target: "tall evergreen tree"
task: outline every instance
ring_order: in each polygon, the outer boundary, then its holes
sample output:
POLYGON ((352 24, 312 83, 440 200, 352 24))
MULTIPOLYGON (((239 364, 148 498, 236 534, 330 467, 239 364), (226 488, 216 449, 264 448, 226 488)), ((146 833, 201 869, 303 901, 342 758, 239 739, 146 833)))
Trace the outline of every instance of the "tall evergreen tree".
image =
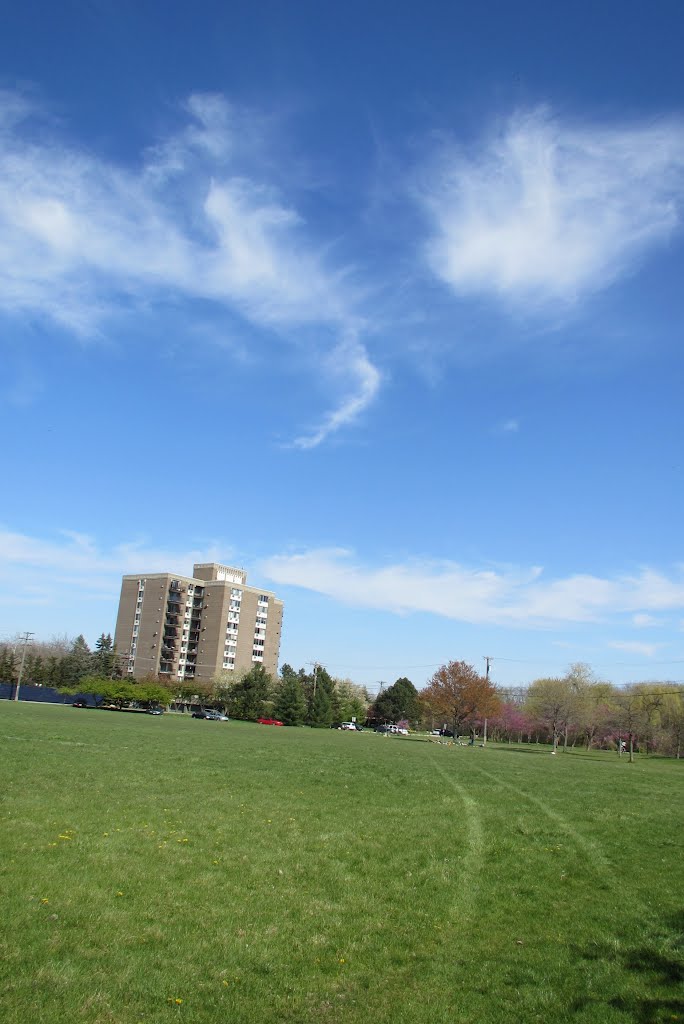
POLYGON ((310 708, 308 721, 311 726, 320 728, 329 727, 333 721, 333 715, 330 695, 326 687, 318 685, 310 708))
POLYGON ((15 683, 17 680, 17 666, 14 652, 11 647, 4 645, 0 649, 0 683, 15 683))
POLYGON ((285 676, 277 695, 275 705, 275 716, 286 725, 293 726, 298 726, 304 723, 307 713, 307 704, 302 684, 296 673, 291 670, 285 676))
POLYGON ((82 634, 73 641, 70 652, 62 659, 60 684, 70 688, 91 673, 91 651, 82 634))
POLYGON ((117 659, 113 639, 111 635, 102 633, 96 642, 94 651, 91 656, 91 673, 97 677, 106 678, 112 678, 115 674, 117 659))

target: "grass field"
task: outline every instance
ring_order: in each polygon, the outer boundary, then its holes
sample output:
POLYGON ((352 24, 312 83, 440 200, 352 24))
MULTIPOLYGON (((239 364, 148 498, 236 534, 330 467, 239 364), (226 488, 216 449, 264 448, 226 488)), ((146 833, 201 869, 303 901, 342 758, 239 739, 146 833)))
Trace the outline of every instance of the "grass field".
POLYGON ((6 1024, 209 1022, 431 1022, 684 1022, 683 902, 684 764, 658 760, 619 761, 616 755, 573 753, 551 757, 545 748, 449 748, 410 738, 207 722, 169 715, 161 718, 2 702, 0 711, 3 764, 0 864, 3 909, 0 1019, 6 1024))

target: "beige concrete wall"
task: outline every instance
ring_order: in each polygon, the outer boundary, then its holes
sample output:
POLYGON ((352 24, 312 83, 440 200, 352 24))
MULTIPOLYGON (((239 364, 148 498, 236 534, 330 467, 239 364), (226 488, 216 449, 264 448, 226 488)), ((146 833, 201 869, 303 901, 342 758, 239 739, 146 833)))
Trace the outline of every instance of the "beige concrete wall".
POLYGON ((205 586, 201 628, 202 627, 198 657, 197 679, 204 681, 210 680, 218 673, 222 672, 226 622, 232 584, 221 582, 209 582, 205 586))
POLYGON ((144 577, 146 584, 138 631, 134 673, 136 678, 159 673, 164 629, 169 608, 170 585, 175 579, 181 585, 182 591, 177 624, 176 646, 171 663, 171 672, 163 673, 163 678, 177 682, 187 597, 189 584, 203 586, 200 638, 197 650, 195 679, 206 682, 223 671, 226 631, 232 588, 238 588, 242 593, 235 660, 235 671, 250 671, 255 663, 252 658, 259 595, 263 594, 269 597, 263 660, 264 667, 273 677, 277 674, 282 625, 283 603, 270 592, 231 581, 210 579, 221 566, 211 563, 206 566, 195 565, 195 571, 204 572, 205 577, 185 577, 169 573, 123 577, 116 629, 116 644, 120 653, 129 652, 138 592, 138 580, 144 577))
POLYGON ((264 651, 264 666, 269 674, 275 678, 278 674, 280 645, 282 630, 283 608, 283 602, 270 596, 266 641, 264 651))

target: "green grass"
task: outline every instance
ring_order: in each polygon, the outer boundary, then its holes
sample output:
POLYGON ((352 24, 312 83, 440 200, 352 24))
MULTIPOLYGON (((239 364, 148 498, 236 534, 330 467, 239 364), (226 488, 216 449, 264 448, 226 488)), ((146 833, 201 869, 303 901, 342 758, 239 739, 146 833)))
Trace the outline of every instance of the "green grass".
POLYGON ((0 890, 3 904, 0 1018, 4 1024, 214 1022, 394 1022, 497 1024, 504 1021, 657 1022, 684 1021, 684 964, 676 943, 682 932, 684 763, 640 759, 633 766, 611 754, 549 756, 544 748, 459 748, 395 737, 206 722, 170 715, 161 718, 1 702, 0 711, 3 775, 0 826, 0 890))

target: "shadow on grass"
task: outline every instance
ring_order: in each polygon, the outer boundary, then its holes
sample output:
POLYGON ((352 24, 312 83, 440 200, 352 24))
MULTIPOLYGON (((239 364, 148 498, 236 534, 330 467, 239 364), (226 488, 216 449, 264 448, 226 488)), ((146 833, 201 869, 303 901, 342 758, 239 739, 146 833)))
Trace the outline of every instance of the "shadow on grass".
MULTIPOLYGON (((667 929, 673 941, 674 951, 666 954, 647 947, 641 947, 627 950, 618 957, 624 970, 638 978, 640 982, 641 993, 623 994, 604 999, 605 1004, 626 1014, 639 1024, 660 1024, 664 1021, 684 1021, 684 959, 677 955, 676 949, 681 948, 684 928, 684 913, 680 912, 667 923, 667 929)), ((614 949, 598 946, 590 951, 581 952, 582 958, 590 960, 615 960, 614 949)), ((584 999, 576 1002, 572 1009, 578 1014, 590 1004, 601 1000, 584 999)))

